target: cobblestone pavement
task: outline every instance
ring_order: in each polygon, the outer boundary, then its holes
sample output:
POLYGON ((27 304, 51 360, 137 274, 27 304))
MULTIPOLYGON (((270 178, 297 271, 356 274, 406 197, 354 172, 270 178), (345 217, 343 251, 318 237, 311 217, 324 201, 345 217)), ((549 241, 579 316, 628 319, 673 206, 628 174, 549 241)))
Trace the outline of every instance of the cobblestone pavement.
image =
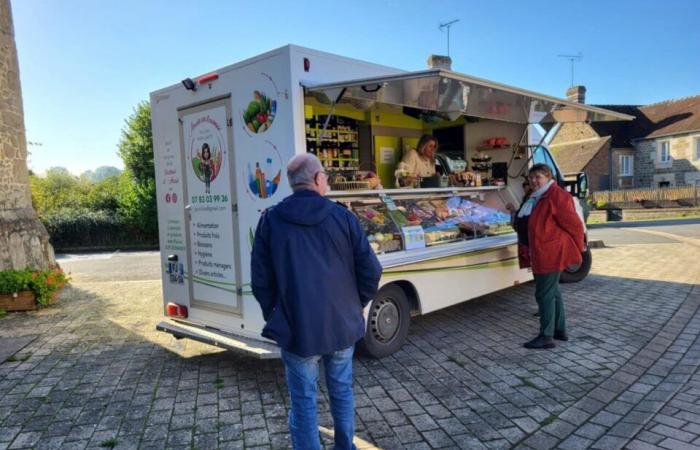
MULTIPOLYGON (((356 358, 354 368, 359 448, 441 448, 601 448, 700 448, 700 262, 700 239, 684 237, 660 243, 595 249, 593 274, 581 283, 563 286, 571 338, 550 351, 527 351, 520 346, 538 330, 532 284, 522 285, 413 320, 408 343, 396 355, 380 360, 356 358)), ((133 449, 288 448, 286 389, 281 362, 255 360, 153 331, 161 316, 160 281, 136 277, 112 282, 107 276, 81 276, 80 265, 65 264, 74 270, 74 282, 55 307, 33 313, 13 314, 0 320, 0 337, 37 336, 30 344, 0 365, 0 448, 102 448, 133 449)), ((332 424, 324 389, 319 404, 324 442, 330 445, 332 424)), ((129 264, 129 255, 116 255, 113 264, 129 264)))

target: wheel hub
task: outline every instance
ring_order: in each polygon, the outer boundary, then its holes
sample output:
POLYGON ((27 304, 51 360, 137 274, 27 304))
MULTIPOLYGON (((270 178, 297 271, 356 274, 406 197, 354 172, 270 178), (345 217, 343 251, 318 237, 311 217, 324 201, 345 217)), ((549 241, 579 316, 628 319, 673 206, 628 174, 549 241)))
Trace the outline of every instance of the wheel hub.
POLYGON ((372 313, 372 330, 376 339, 385 343, 392 340, 394 338, 400 327, 399 311, 396 305, 391 301, 387 299, 384 299, 374 306, 372 313))

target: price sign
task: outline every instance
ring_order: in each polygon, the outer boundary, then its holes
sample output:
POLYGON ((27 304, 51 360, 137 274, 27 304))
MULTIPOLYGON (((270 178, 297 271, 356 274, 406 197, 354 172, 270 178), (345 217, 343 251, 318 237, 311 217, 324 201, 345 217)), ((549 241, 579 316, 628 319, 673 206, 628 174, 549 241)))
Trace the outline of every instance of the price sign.
POLYGON ((424 231, 422 227, 418 225, 413 226, 406 226, 401 228, 404 237, 405 247, 406 250, 414 249, 418 248, 422 248, 426 247, 424 231))

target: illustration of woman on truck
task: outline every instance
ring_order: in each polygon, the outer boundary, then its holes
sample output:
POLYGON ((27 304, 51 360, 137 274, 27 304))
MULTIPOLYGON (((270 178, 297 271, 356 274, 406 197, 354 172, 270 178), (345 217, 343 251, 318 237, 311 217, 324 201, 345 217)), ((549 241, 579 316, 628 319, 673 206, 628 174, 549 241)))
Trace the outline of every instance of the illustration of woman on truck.
POLYGON ((213 161, 211 157, 211 151, 209 146, 206 142, 202 146, 200 159, 199 157, 200 171, 204 175, 205 189, 205 193, 210 193, 210 186, 213 168, 213 161))

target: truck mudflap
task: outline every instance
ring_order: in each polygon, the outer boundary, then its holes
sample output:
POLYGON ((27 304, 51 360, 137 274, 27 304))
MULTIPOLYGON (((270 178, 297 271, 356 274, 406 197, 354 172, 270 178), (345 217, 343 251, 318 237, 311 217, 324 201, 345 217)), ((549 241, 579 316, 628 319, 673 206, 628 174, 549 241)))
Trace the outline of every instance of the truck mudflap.
POLYGON ((186 338, 205 343, 229 350, 245 354, 262 359, 273 359, 280 358, 280 348, 275 344, 256 339, 233 335, 215 329, 205 328, 184 323, 167 320, 159 323, 156 327, 157 330, 171 334, 178 339, 182 338, 186 338))

